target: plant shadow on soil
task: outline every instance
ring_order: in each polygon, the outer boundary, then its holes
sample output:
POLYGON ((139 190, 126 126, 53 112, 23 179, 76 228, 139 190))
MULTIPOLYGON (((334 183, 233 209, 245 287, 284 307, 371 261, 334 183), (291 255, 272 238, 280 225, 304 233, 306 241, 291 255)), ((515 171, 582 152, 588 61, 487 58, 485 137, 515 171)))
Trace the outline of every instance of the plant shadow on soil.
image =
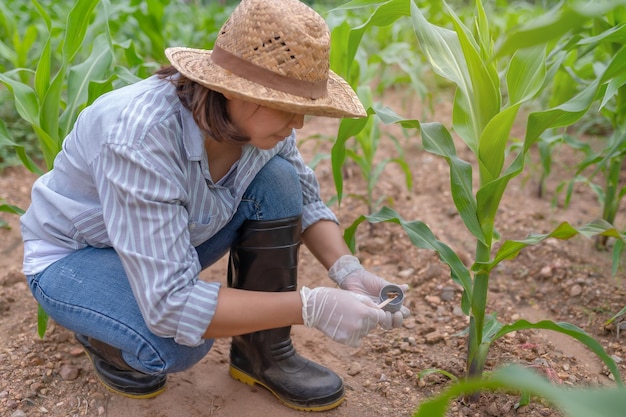
MULTIPOLYGON (((99 384, 88 360, 68 330, 52 323, 43 341, 36 336, 36 307, 20 271, 22 252, 17 216, 1 215, 11 228, 0 230, 0 415, 51 416, 167 417, 180 416, 302 416, 311 414, 292 410, 280 404, 266 389, 239 384, 228 376, 229 340, 217 340, 211 352, 195 368, 170 376, 168 391, 153 400, 132 400, 111 394, 99 384)), ((292 331, 297 352, 336 371, 345 380, 346 400, 339 408, 324 413, 330 417, 411 416, 420 402, 444 389, 450 381, 438 374, 417 378, 423 369, 439 368, 458 376, 464 375, 467 319, 460 311, 461 289, 451 281, 448 270, 432 252, 415 248, 397 225, 381 224, 371 227, 362 224, 357 234, 358 254, 367 268, 395 283, 411 284, 404 303, 413 311, 401 329, 372 332, 357 349, 338 345, 314 330, 296 326, 292 331)), ((508 323, 517 319, 566 321, 585 329, 615 358, 623 375, 626 371, 624 337, 618 338, 614 328, 605 328, 603 323, 626 304, 623 279, 611 277, 610 253, 596 251, 591 240, 580 237, 567 241, 550 240, 539 246, 527 248, 516 259, 502 263, 492 275, 487 311, 497 313, 501 322, 508 323)), ((404 173, 390 164, 377 186, 377 194, 389 197, 394 208, 407 220, 423 220, 440 240, 448 244, 465 260, 472 262, 472 242, 454 209, 450 196, 448 170, 445 162, 421 150, 418 136, 408 140, 405 151, 413 173, 414 187, 409 193, 404 186, 404 173)), ((607 369, 591 352, 574 340, 548 331, 515 332, 495 342, 488 356, 487 371, 509 362, 531 367, 562 386, 612 385, 607 369)), ((536 176, 533 172, 510 184, 501 203, 497 226, 504 239, 525 238, 529 232, 547 233, 563 220, 578 226, 599 217, 600 209, 591 191, 577 187, 570 208, 554 207, 549 198, 536 198, 536 176)), ((513 394, 484 392, 478 403, 467 405, 454 400, 447 416, 558 416, 562 415, 538 397, 530 405, 515 409, 519 397, 513 394)), ((10 168, 0 175, 0 196, 15 205, 26 209, 34 176, 21 168, 10 168)), ((331 285, 324 270, 303 247, 299 269, 299 284, 310 286, 331 285)), ((345 227, 366 210, 363 204, 355 198, 345 198, 336 213, 345 227)), ((316 134, 331 138, 337 127, 336 120, 311 119, 299 137, 316 134)), ((325 158, 316 168, 325 199, 329 200, 335 192, 329 160, 325 158)), ((366 187, 356 168, 348 162, 344 169, 346 194, 359 194, 366 187)), ((331 141, 317 140, 303 143, 302 152, 308 162, 319 152, 330 153, 331 141)), ((201 275, 201 279, 225 282, 226 263, 224 258, 201 275)), ((577 156, 564 150, 554 157, 561 167, 574 166, 577 156)), ((564 168, 551 176, 547 190, 553 190, 560 179, 569 179, 564 168)), ((394 148, 383 140, 376 158, 394 155, 394 148)), ((442 103, 436 112, 449 112, 449 104, 442 103)), ((615 224, 626 224, 622 210, 615 224)), ((469 159, 468 153, 459 152, 461 157, 469 159)))

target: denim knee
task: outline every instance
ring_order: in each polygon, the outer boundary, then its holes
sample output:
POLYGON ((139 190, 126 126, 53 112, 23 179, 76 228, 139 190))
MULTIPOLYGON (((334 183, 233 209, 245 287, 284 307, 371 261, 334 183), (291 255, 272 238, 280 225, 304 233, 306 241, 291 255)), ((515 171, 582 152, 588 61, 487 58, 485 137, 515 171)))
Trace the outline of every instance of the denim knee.
POLYGON ((242 201, 249 202, 253 202, 259 212, 259 220, 269 220, 295 216, 301 214, 302 210, 302 190, 299 177, 293 165, 283 158, 279 156, 275 156, 265 165, 257 175, 244 194, 242 201))

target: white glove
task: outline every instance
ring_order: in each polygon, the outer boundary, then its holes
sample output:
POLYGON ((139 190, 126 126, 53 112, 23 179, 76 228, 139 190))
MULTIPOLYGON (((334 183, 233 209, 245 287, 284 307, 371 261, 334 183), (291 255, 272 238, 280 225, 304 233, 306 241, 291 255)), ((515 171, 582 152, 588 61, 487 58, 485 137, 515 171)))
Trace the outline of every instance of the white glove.
MULTIPOLYGON (((328 272, 329 277, 342 289, 370 297, 375 304, 379 303, 380 292, 382 288, 392 283, 389 282, 380 277, 365 270, 357 257, 350 255, 343 255, 332 265, 328 272)), ((403 319, 409 317, 410 313, 408 307, 402 306, 400 310, 393 314, 392 327, 397 328, 402 326, 403 319)), ((409 286, 403 283, 400 287, 405 293, 408 290, 409 286)))
POLYGON ((381 309, 368 297, 335 288, 323 287, 314 288, 302 287, 300 293, 302 301, 302 315, 304 323, 307 327, 313 327, 319 330, 336 341, 354 347, 359 346, 360 340, 378 325, 385 329, 390 329, 392 325, 392 314, 381 309))

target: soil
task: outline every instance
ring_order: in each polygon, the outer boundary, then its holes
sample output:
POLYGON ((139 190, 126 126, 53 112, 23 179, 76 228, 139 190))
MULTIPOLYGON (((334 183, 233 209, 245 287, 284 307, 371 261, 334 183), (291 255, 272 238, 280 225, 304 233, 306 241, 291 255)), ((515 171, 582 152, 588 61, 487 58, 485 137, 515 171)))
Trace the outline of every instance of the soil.
MULTIPOLYGON (((229 339, 217 340, 211 352, 196 366, 186 372, 170 375, 167 392, 151 400, 132 400, 110 393, 98 382, 89 362, 69 331, 51 322, 43 340, 36 335, 36 304, 30 294, 21 271, 22 248, 17 217, 5 213, 1 216, 11 227, 0 232, 0 416, 66 416, 153 417, 206 416, 303 416, 311 414, 292 410, 280 404, 267 390, 238 383, 228 375, 229 339)), ((299 353, 332 369, 344 379, 347 399, 338 408, 324 413, 330 417, 411 416, 422 401, 446 388, 450 381, 439 373, 420 378, 420 371, 435 367, 461 377, 464 373, 467 338, 462 334, 469 321, 460 311, 461 289, 451 281, 448 269, 434 253, 414 247, 399 226, 393 224, 361 225, 357 232, 358 255, 367 268, 393 282, 411 284, 404 301, 413 313, 400 329, 388 331, 374 330, 357 349, 343 346, 328 339, 315 330, 297 326, 292 329, 294 343, 299 353)), ((516 259, 502 263, 492 275, 487 309, 505 323, 520 319, 566 321, 581 327, 600 342, 626 376, 626 346, 615 328, 603 324, 626 304, 623 269, 612 278, 610 252, 596 250, 593 240, 578 236, 568 241, 552 240, 523 250, 516 259)), ((459 219, 450 197, 448 168, 445 161, 424 151, 416 134, 402 142, 413 179, 413 188, 408 192, 401 169, 389 164, 375 189, 375 198, 381 197, 407 220, 422 220, 469 265, 473 258, 473 241, 459 219)), ((524 174, 509 185, 499 209, 497 227, 503 239, 520 239, 532 232, 547 233, 563 220, 579 226, 601 216, 601 210, 593 193, 586 187, 576 187, 570 207, 552 201, 559 181, 568 178, 580 156, 563 149, 556 151, 545 197, 537 197, 539 166, 535 157, 530 159, 524 174)), ((585 347, 574 340, 550 331, 519 331, 496 341, 489 352, 487 370, 513 362, 536 369, 563 386, 614 385, 601 361, 585 347)), ((467 405, 459 399, 452 403, 447 416, 562 416, 558 411, 537 397, 528 405, 517 408, 518 395, 484 392, 478 402, 467 405)), ((356 195, 364 195, 366 184, 356 165, 348 163, 343 171, 347 196, 336 211, 345 228, 368 209, 356 195)), ((9 168, 0 174, 0 195, 10 203, 26 209, 34 175, 21 168, 9 168)), ((325 271, 303 246, 299 271, 300 284, 310 286, 331 285, 325 271)), ((337 128, 336 120, 311 118, 300 134, 301 139, 317 134, 330 139, 337 128)), ((329 158, 325 158, 315 167, 326 200, 335 194, 329 158)), ((307 161, 330 151, 331 141, 318 139, 303 141, 301 150, 307 161)), ((224 259, 202 273, 202 279, 225 282, 226 264, 224 259)), ((443 100, 435 105, 433 120, 449 120, 450 104, 443 100)), ((396 155, 394 146, 384 137, 375 158, 396 155)), ((459 150, 460 157, 472 161, 470 152, 459 150)), ((615 223, 626 224, 623 210, 615 223)), ((403 137, 393 126, 384 131, 403 137)))

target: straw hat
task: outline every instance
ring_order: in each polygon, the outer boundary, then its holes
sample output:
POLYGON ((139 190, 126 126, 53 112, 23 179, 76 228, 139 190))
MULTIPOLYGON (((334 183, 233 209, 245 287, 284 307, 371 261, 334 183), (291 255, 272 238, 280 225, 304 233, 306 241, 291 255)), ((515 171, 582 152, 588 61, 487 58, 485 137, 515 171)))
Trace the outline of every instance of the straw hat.
POLYGON ((271 108, 303 114, 332 117, 365 117, 366 113, 361 103, 349 84, 329 68, 330 33, 327 24, 320 15, 308 6, 296 0, 243 0, 235 9, 218 34, 213 50, 204 50, 180 47, 167 48, 164 52, 172 65, 184 76, 210 89, 271 108))

